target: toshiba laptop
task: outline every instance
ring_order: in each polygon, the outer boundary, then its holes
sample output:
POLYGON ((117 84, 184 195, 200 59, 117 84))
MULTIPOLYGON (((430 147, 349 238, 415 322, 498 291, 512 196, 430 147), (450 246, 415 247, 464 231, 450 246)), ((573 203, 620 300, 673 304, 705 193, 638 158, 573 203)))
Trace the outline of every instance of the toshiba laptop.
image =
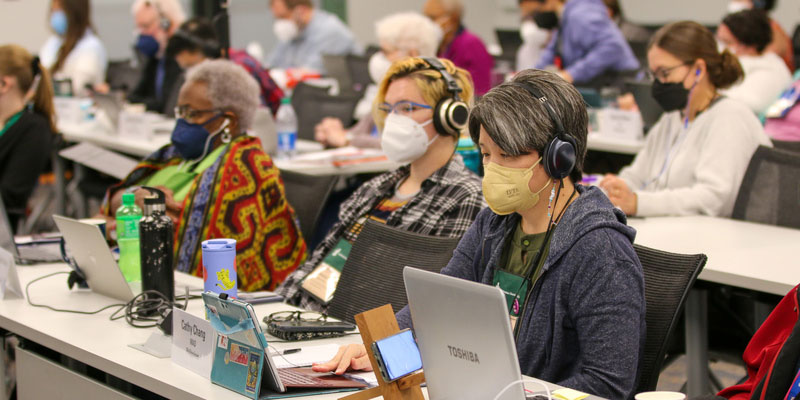
POLYGON ((7 215, 5 206, 0 198, 0 247, 6 250, 15 257, 15 261, 19 264, 48 263, 57 262, 62 261, 59 242, 40 243, 33 241, 29 244, 21 245, 16 242, 14 237, 12 228, 7 215))
MULTIPOLYGON (((492 399, 510 383, 522 379, 504 294, 499 288, 409 267, 405 267, 403 275, 416 337, 422 358, 430 400, 454 399, 467 400, 492 399)), ((525 399, 523 385, 520 383, 505 391, 500 400, 525 399)))
MULTIPOLYGON (((93 292, 126 302, 134 298, 134 292, 124 277, 98 226, 58 215, 53 215, 54 220, 62 234, 70 254, 84 276, 90 288, 93 292)), ((137 288, 138 293, 141 288, 137 288)))

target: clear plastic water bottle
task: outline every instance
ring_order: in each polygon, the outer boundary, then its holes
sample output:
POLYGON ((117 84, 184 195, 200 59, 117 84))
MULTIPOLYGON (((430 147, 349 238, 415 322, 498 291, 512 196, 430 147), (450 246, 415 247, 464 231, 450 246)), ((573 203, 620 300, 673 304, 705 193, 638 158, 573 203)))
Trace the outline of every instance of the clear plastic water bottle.
POLYGON ((120 251, 119 266, 127 282, 141 281, 140 247, 139 228, 139 222, 143 215, 142 209, 135 204, 135 195, 132 193, 125 193, 122 197, 122 205, 116 210, 117 232, 117 241, 120 251))
POLYGON ((276 115, 276 126, 278 142, 277 151, 277 158, 288 159, 295 154, 297 135, 298 125, 296 113, 292 107, 290 97, 286 97, 282 99, 276 115))

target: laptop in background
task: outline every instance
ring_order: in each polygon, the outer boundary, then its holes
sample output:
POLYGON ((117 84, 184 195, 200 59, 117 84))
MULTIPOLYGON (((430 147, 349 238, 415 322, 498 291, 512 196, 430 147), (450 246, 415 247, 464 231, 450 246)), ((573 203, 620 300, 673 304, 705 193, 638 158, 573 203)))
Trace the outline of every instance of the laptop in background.
POLYGON ((632 94, 641 113, 645 132, 649 131, 652 126, 656 123, 664 111, 651 95, 651 89, 652 85, 650 82, 636 81, 626 81, 624 84, 624 88, 623 92, 632 94))
MULTIPOLYGON (((505 297, 499 288, 405 266, 403 275, 416 337, 422 358, 430 400, 447 399, 493 399, 503 389, 514 381, 521 379, 521 375, 505 297)), ((521 383, 506 390, 500 400, 525 399, 524 389, 521 383)))
MULTIPOLYGON (((52 216, 65 241, 70 254, 74 259, 92 291, 102 295, 126 302, 134 298, 134 291, 125 279, 100 229, 97 225, 85 223, 69 218, 57 215, 52 216)), ((137 288, 137 294, 141 288, 137 288)))
POLYGON ((55 240, 42 243, 34 241, 21 245, 16 242, 4 203, 0 200, 0 246, 12 254, 15 258, 15 263, 20 264, 50 263, 63 261, 60 249, 59 241, 55 240))

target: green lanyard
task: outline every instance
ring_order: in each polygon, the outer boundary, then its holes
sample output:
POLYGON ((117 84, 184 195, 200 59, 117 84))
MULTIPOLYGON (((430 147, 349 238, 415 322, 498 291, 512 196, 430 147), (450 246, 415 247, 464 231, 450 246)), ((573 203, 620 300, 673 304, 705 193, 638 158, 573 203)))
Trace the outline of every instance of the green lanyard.
POLYGON ((0 136, 1 136, 6 133, 6 131, 10 129, 21 117, 24 111, 25 110, 20 111, 9 118, 0 131, 0 136))

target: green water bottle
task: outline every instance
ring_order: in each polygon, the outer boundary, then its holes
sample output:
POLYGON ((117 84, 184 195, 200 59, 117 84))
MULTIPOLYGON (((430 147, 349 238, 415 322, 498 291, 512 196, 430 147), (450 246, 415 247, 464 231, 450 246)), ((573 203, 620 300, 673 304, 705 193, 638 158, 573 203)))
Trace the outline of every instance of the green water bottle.
POLYGON ((117 227, 117 241, 120 253, 119 266, 127 282, 141 281, 140 252, 139 227, 139 222, 143 215, 142 209, 135 204, 135 195, 132 193, 125 193, 122 197, 122 205, 118 208, 116 213, 117 227))

